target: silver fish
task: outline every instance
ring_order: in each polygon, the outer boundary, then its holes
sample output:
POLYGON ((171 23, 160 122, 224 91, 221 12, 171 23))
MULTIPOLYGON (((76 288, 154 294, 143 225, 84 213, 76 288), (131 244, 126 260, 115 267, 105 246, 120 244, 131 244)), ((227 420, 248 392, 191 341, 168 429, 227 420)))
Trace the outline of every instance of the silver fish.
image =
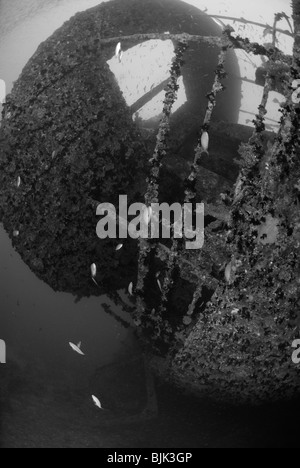
POLYGON ((103 409, 100 401, 96 396, 92 395, 92 399, 96 407, 97 407, 102 410, 103 409))
POLYGON ((115 52, 115 57, 118 58, 120 57, 121 49, 121 42, 119 42, 116 47, 115 52))
POLYGON ((118 251, 122 249, 123 248, 123 244, 122 243, 118 244, 118 246, 116 247, 116 251, 118 251))
POLYGON ((131 296, 133 296, 133 283, 131 282, 128 288, 128 291, 131 296))
POLYGON ((73 344, 75 343, 69 342, 69 344, 73 351, 74 351, 80 355, 84 356, 86 355, 82 352, 81 347, 81 343, 80 341, 77 345, 73 344))
POLYGON ((22 177, 18 176, 17 181, 17 188, 19 188, 21 184, 21 178, 22 177))
POLYGON ((14 237, 18 237, 20 233, 18 230, 14 230, 16 231, 13 231, 13 235, 14 237))
POLYGON ((151 205, 150 207, 146 207, 144 211, 144 216, 143 214, 144 221, 148 226, 150 222, 152 217, 153 211, 151 205))
POLYGON ((159 288, 162 293, 163 291, 162 286, 160 281, 161 280, 157 279, 157 283, 159 288))
POLYGON ((207 132, 206 131, 202 133, 201 140, 201 144, 202 148, 204 151, 208 151, 209 143, 209 136, 207 132))
POLYGON ((233 258, 227 265, 225 269, 225 278, 228 283, 231 284, 234 282, 238 268, 242 265, 241 261, 236 259, 237 258, 233 258))
POLYGON ((225 278, 228 283, 232 282, 231 281, 232 273, 232 264, 233 263, 229 262, 226 267, 225 270, 225 278))
POLYGON ((91 266, 91 272, 92 278, 95 278, 97 274, 97 267, 95 263, 94 262, 91 266))

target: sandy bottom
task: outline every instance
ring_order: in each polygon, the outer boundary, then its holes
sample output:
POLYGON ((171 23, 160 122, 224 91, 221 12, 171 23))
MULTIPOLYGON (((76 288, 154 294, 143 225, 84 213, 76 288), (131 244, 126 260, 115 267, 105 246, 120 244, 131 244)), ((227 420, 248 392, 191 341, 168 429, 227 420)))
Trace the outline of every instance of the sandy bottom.
POLYGON ((87 396, 86 390, 76 391, 53 382, 36 383, 32 382, 27 386, 19 385, 16 380, 7 386, 9 393, 1 398, 1 448, 165 448, 264 447, 298 447, 295 415, 299 409, 299 403, 251 408, 247 407, 237 408, 185 397, 165 386, 156 385, 159 408, 158 418, 148 421, 126 424, 122 418, 112 418, 109 410, 101 411, 94 407, 87 396))

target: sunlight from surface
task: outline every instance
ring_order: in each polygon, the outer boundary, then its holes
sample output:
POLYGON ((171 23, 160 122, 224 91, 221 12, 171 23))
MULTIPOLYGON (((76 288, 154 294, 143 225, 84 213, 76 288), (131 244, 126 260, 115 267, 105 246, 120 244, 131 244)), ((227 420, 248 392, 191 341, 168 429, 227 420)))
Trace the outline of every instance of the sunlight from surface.
MULTIPOLYGON (((165 91, 159 87, 164 87, 164 82, 169 79, 172 60, 174 56, 174 46, 171 40, 164 41, 156 40, 150 40, 136 46, 124 52, 121 63, 115 56, 107 62, 118 83, 124 98, 128 106, 131 106, 144 96, 146 102, 134 112, 134 117, 136 114, 144 121, 159 117, 162 112, 163 101, 165 97, 165 91), (149 99, 146 98, 149 92, 149 99)), ((175 112, 185 103, 187 99, 182 77, 179 83, 178 99, 173 107, 173 112, 175 112)))
POLYGON ((169 78, 169 72, 171 65, 171 61, 174 54, 174 46, 171 40, 166 41, 150 40, 134 47, 124 52, 121 63, 118 58, 114 57, 107 63, 114 74, 117 80, 126 102, 130 106, 132 105, 145 94, 149 92, 164 81, 169 78))
MULTIPOLYGON (((266 25, 273 26, 274 16, 277 13, 283 12, 291 18, 292 14, 291 2, 287 0, 253 0, 249 1, 243 0, 186 0, 186 2, 205 12, 209 15, 215 15, 220 17, 214 20, 219 24, 230 25, 235 29, 235 33, 243 37, 247 37, 252 41, 260 43, 272 42, 272 36, 270 33, 266 34, 266 25), (253 24, 250 22, 259 23, 261 26, 253 24)), ((278 41, 277 45, 284 53, 291 54, 293 46, 293 38, 285 34, 278 33, 277 37, 278 41)), ((278 24, 278 28, 291 33, 287 20, 283 20, 278 24)))
MULTIPOLYGON (((136 102, 168 78, 174 50, 171 40, 165 42, 154 40, 139 45, 125 52, 121 64, 115 56, 108 63, 118 82, 126 102, 130 106, 136 102)), ((228 1, 212 0, 189 0, 185 2, 200 9, 215 20, 220 27, 229 24, 234 28, 235 34, 265 45, 272 42, 272 33, 267 26, 273 26, 275 13, 284 11, 290 18, 292 14, 291 7, 286 1, 280 0, 262 2, 258 0, 248 2, 237 0, 228 1)), ((241 104, 238 121, 237 123, 248 126, 253 126, 252 122, 255 116, 262 97, 263 88, 255 83, 255 73, 258 67, 262 66, 265 59, 261 57, 248 54, 242 50, 234 51, 239 67, 239 76, 234 75, 228 70, 229 78, 240 80, 242 89, 241 104)), ((281 115, 279 111, 281 105, 285 100, 284 96, 275 91, 271 93, 267 108, 266 128, 271 131, 277 131, 281 115)), ((161 115, 164 97, 164 90, 160 90, 148 100, 138 111, 138 117, 145 121, 157 118, 161 115)), ((277 33, 277 47, 287 54, 292 54, 293 38, 288 35, 291 31, 288 21, 284 19, 279 22, 277 27, 286 33, 277 33)), ((186 101, 186 94, 181 80, 180 92, 173 112, 179 109, 186 101)))
MULTIPOLYGON (((291 18, 292 14, 291 2, 284 0, 253 0, 249 1, 233 0, 228 1, 212 0, 187 0, 188 3, 204 11, 209 15, 215 15, 214 19, 220 26, 231 25, 235 31, 234 35, 239 35, 244 38, 248 37, 250 41, 259 43, 264 45, 272 42, 272 33, 268 27, 273 26, 275 14, 283 12, 291 18)), ((255 72, 257 68, 263 64, 262 58, 247 54, 243 51, 235 51, 240 70, 240 75, 238 78, 242 80, 242 99, 238 123, 249 126, 253 126, 252 121, 257 113, 257 109, 262 97, 263 90, 261 86, 255 84, 255 72)), ((275 131, 278 129, 281 115, 279 111, 280 105, 278 104, 285 101, 284 96, 274 92, 270 97, 267 108, 266 125, 267 129, 275 131)), ((293 39, 289 34, 291 31, 289 23, 284 18, 278 23, 277 28, 287 32, 287 34, 277 32, 277 41, 276 46, 285 53, 291 55, 293 50, 293 39)), ((291 25, 293 25, 292 19, 290 19, 291 25)), ((230 80, 230 70, 229 75, 230 80)))
MULTIPOLYGON (((4 0, 1 4, 0 29, 0 63, 1 79, 5 81, 7 92, 11 91, 13 83, 19 75, 23 67, 35 51, 39 44, 49 36, 77 11, 81 11, 101 3, 104 0, 71 0, 48 2, 40 0, 32 15, 26 16, 20 7, 18 16, 14 20, 15 26, 9 30, 5 30, 10 1, 4 0)), ((205 12, 221 26, 229 24, 235 29, 235 33, 259 43, 265 44, 272 42, 272 35, 266 26, 273 26, 275 13, 285 12, 290 18, 292 14, 290 1, 284 0, 253 0, 249 1, 241 0, 184 0, 189 4, 205 12)), ((150 91, 152 86, 167 78, 173 44, 169 40, 167 45, 158 41, 152 41, 151 46, 144 44, 137 46, 140 50, 138 54, 129 51, 125 53, 121 65, 117 59, 111 61, 110 65, 112 70, 117 76, 126 102, 130 105, 150 91)), ((257 107, 262 95, 262 87, 255 84, 255 71, 262 63, 262 58, 251 56, 242 51, 236 51, 240 71, 239 76, 232 78, 241 80, 242 88, 242 103, 238 123, 246 125, 252 125, 251 120, 257 112, 257 107)), ((279 107, 278 103, 271 100, 268 107, 267 124, 269 128, 278 129, 279 107)), ((278 32, 277 37, 278 41, 277 46, 285 53, 292 54, 293 38, 286 34, 278 32)), ((283 31, 290 32, 290 27, 286 19, 282 19, 277 25, 283 31)), ((152 112, 156 112, 157 102, 157 95, 154 99, 152 112)), ((150 112, 150 102, 141 113, 146 117, 146 110, 150 112)), ((283 103, 284 97, 280 96, 279 101, 283 103)))
MULTIPOLYGON (((162 113, 162 104, 165 97, 165 91, 162 91, 158 94, 150 101, 139 110, 137 112, 136 116, 144 121, 150 120, 151 118, 160 116, 162 113)), ((174 113, 182 107, 187 101, 187 97, 182 77, 180 77, 178 81, 179 89, 177 95, 177 99, 172 108, 172 112, 174 113)))

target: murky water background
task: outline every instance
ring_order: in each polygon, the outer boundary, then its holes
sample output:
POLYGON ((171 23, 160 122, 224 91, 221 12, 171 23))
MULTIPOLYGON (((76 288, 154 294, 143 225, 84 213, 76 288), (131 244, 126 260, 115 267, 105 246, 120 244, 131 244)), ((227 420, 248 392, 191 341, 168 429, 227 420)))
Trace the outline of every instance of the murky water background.
MULTIPOLYGON (((160 419, 155 423, 125 430, 114 429, 108 430, 99 429, 101 421, 89 401, 89 395, 83 397, 89 388, 89 378, 98 367, 118 359, 120 355, 127 353, 133 342, 132 335, 105 313, 98 298, 85 299, 76 304, 72 296, 54 292, 34 276, 13 249, 7 235, 0 225, 0 339, 6 340, 8 365, 0 371, 14 373, 14 377, 6 391, 15 397, 4 401, 2 410, 4 415, 0 422, 2 444, 16 447, 21 446, 40 447, 71 446, 124 447, 128 446, 177 447, 218 446, 238 445, 242 446, 261 445, 280 445, 282 438, 279 414, 267 409, 264 419, 265 431, 260 421, 261 433, 254 435, 261 413, 248 410, 235 412, 227 408, 182 400, 175 392, 171 399, 166 388, 160 391, 160 419), (69 348, 68 341, 76 342, 82 341, 88 359, 79 359, 69 348), (21 395, 17 392, 27 375, 31 383, 27 381, 27 391, 21 395), (279 424, 276 438, 271 434, 275 424, 279 424), (78 405, 73 404, 78 394, 78 405)), ((8 93, 23 67, 39 45, 76 12, 100 4, 100 0, 0 0, 0 78, 6 81, 8 93)), ((283 411, 281 417, 287 417, 287 412, 283 411)))
POLYGON ((46 40, 51 34, 73 15, 78 12, 102 3, 102 0, 1 0, 0 5, 0 70, 1 78, 5 80, 7 84, 7 92, 11 92, 12 82, 18 77, 22 69, 42 41, 46 40))
MULTIPOLYGON (((72 295, 53 292, 49 287, 36 278, 13 249, 7 235, 0 226, 0 338, 6 341, 8 363, 12 361, 18 364, 24 373, 27 368, 35 368, 44 373, 50 378, 54 378, 60 381, 60 385, 64 386, 64 380, 75 389, 84 387, 88 377, 98 367, 113 360, 115 355, 128 347, 128 334, 121 325, 105 314, 98 298, 85 299, 76 304, 72 295), (81 341, 89 358, 83 362, 70 352, 69 341, 76 342, 81 341)), ((0 78, 6 82, 8 92, 28 60, 33 54, 40 43, 48 37, 70 17, 78 11, 91 7, 101 2, 94 0, 0 0, 0 78)))

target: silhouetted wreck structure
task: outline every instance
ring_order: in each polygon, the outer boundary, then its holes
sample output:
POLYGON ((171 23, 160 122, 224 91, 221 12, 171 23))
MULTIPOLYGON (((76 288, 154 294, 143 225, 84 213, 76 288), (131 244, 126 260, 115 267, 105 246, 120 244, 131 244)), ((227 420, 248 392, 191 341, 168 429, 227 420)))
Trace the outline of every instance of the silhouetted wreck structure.
MULTIPOLYGON (((293 341, 299 338, 300 284, 300 217, 299 102, 297 91, 300 81, 299 2, 294 1, 295 44, 293 57, 285 56, 276 46, 276 27, 281 14, 275 16, 273 45, 262 46, 237 36, 228 26, 222 32, 205 14, 178 1, 132 0, 116 0, 75 16, 41 46, 22 73, 6 103, 1 130, 0 177, 1 220, 23 259, 38 276, 56 290, 70 292, 79 297, 106 294, 129 312, 156 374, 190 392, 236 402, 258 402, 291 398, 299 394, 299 371, 291 359, 293 341), (119 194, 128 194, 129 201, 199 203, 205 203, 205 245, 199 252, 184 249, 184 239, 128 241, 121 253, 115 251, 118 240, 99 241, 95 235, 97 205, 103 201, 117 205, 119 194), (121 39, 124 51, 148 39, 173 40, 175 55, 167 84, 162 116, 157 134, 132 121, 132 110, 127 106, 106 62, 113 54, 116 43, 121 39), (226 71, 227 58, 231 67, 235 66, 229 51, 233 49, 243 49, 246 53, 266 56, 268 65, 261 79, 263 95, 252 129, 228 122, 222 112, 229 106, 224 90, 232 86, 226 71), (286 101, 281 108, 282 116, 278 134, 267 132, 265 124, 266 106, 278 72, 286 101), (207 50, 215 66, 208 65, 205 84, 210 91, 207 97, 190 64, 207 50), (186 83, 189 106, 171 115, 181 75, 186 83), (133 305, 128 307, 116 291, 126 288, 132 279, 135 286, 133 305), (97 279, 101 287, 98 291, 90 279, 90 266, 97 259, 101 265, 97 279), (201 138, 204 133, 209 135, 209 148, 204 147, 201 138), (152 19, 153 7, 161 21, 152 19), (21 187, 16 186, 17 177, 21 177, 21 187)), ((233 114, 238 107, 238 91, 230 96, 233 114)))

